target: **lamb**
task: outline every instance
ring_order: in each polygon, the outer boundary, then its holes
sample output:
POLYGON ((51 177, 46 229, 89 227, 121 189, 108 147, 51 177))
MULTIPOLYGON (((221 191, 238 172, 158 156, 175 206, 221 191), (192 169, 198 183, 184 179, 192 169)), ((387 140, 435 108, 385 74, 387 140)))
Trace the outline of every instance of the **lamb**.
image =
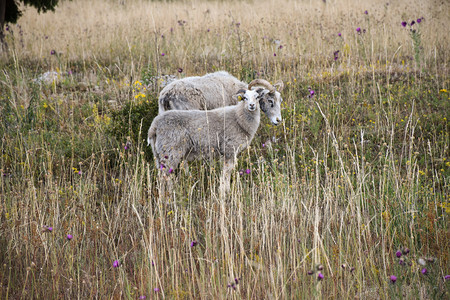
POLYGON ((235 166, 237 155, 249 146, 260 124, 260 98, 269 93, 269 89, 259 88, 240 90, 234 97, 237 102, 239 97, 244 100, 235 105, 223 107, 210 110, 171 110, 158 115, 153 121, 148 132, 148 142, 152 148, 156 165, 165 170, 165 174, 170 173, 175 170, 183 159, 190 161, 201 157, 206 158, 223 157, 224 163, 220 185, 222 191, 229 191, 230 185, 231 173, 235 166))
POLYGON ((277 125, 281 122, 281 104, 282 100, 280 92, 283 88, 283 83, 280 82, 272 86, 265 80, 261 79, 257 79, 253 81, 248 85, 223 70, 201 76, 187 77, 173 82, 166 86, 161 92, 159 98, 159 114, 169 110, 209 110, 221 107, 237 104, 237 100, 232 97, 238 91, 242 89, 250 89, 254 86, 264 86, 268 88, 270 92, 260 99, 261 110, 267 115, 272 124, 277 125))

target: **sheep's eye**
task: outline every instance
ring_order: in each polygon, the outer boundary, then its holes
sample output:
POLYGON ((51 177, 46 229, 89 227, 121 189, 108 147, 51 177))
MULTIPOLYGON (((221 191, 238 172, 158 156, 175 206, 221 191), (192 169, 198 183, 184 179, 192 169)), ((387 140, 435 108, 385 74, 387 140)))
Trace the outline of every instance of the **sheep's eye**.
POLYGON ((272 108, 274 105, 274 104, 273 100, 268 100, 268 101, 272 108))

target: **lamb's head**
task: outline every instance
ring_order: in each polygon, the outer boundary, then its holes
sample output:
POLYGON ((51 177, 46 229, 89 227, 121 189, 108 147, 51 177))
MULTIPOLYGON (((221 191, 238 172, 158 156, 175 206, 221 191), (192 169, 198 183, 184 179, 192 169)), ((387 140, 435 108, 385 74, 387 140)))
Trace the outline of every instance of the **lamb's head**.
POLYGON ((273 85, 271 85, 268 81, 261 79, 256 79, 251 82, 248 86, 248 90, 256 90, 260 95, 260 106, 261 110, 265 113, 273 125, 277 125, 282 121, 281 112, 281 103, 283 100, 281 96, 281 92, 284 86, 281 81, 273 85), (264 87, 264 89, 258 88, 259 87, 264 87))
POLYGON ((260 105, 259 101, 261 97, 261 93, 256 90, 246 90, 242 89, 237 92, 238 93, 232 97, 237 97, 237 100, 241 100, 244 101, 246 106, 248 110, 252 112, 256 110, 259 106, 260 105))

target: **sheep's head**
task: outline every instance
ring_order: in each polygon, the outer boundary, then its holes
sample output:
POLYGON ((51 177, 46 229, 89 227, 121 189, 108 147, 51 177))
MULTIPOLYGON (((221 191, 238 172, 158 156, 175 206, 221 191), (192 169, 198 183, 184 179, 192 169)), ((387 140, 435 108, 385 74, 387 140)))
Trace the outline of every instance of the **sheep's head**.
POLYGON ((259 94, 257 90, 245 90, 243 89, 238 91, 238 93, 234 96, 235 98, 236 96, 237 100, 241 100, 244 101, 249 111, 255 111, 259 106, 259 100, 261 96, 260 93, 259 94))
POLYGON ((282 121, 281 112, 281 103, 283 100, 280 93, 285 85, 280 81, 272 86, 268 81, 261 79, 256 79, 251 82, 248 86, 249 90, 257 90, 260 96, 260 101, 259 99, 261 109, 267 116, 273 125, 277 125, 282 121))

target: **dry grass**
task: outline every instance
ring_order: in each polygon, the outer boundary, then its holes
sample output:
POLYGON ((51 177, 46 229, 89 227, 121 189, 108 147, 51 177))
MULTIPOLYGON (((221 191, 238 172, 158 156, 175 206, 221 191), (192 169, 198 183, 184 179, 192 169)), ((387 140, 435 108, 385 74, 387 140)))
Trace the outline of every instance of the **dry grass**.
POLYGON ((384 298, 448 298, 448 282, 442 278, 449 273, 449 110, 449 37, 446 31, 450 7, 438 1, 397 1, 388 5, 383 1, 258 1, 242 3, 238 1, 149 2, 145 1, 82 1, 63 1, 54 13, 39 15, 30 8, 8 34, 9 53, 2 53, 0 81, 1 148, 0 211, 0 298, 126 298, 213 299, 384 298), (160 75, 190 76, 223 69, 246 81, 256 77, 285 81, 283 126, 273 127, 264 119, 251 148, 241 155, 229 196, 222 199, 217 191, 220 162, 197 162, 175 173, 176 188, 168 195, 160 195, 160 182, 140 132, 146 132, 154 113, 159 86, 140 84, 160 75), (413 39, 400 22, 422 17, 419 56, 416 60, 413 39), (58 71, 58 79, 40 85, 32 80, 47 71, 58 71), (410 248, 401 265, 395 251, 410 248), (390 275, 397 275, 397 283, 391 284, 390 275), (425 267, 419 264, 419 258, 427 259, 425 267), (357 35, 356 27, 367 30, 357 35), (337 61, 332 52, 339 50, 337 61), (311 98, 308 87, 316 92, 311 98))

